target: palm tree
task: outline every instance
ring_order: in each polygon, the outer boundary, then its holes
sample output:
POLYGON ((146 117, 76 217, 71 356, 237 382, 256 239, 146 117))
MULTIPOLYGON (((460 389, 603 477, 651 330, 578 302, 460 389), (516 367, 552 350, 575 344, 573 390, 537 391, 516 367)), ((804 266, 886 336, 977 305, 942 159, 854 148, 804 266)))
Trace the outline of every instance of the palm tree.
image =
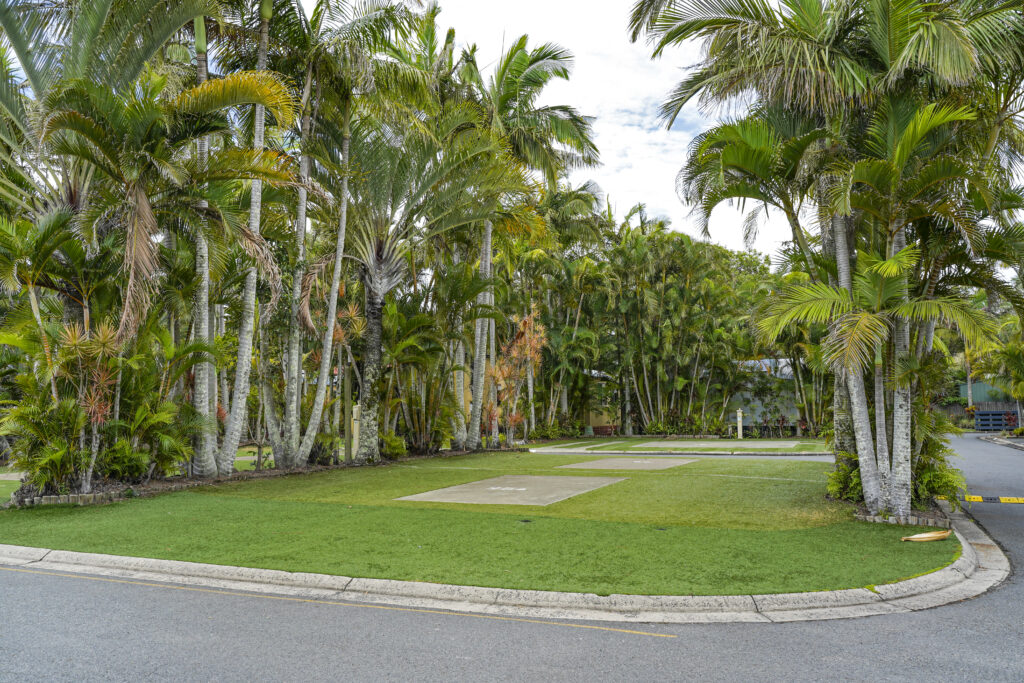
MULTIPOLYGON (((156 240, 161 228, 159 216, 195 228, 199 289, 194 317, 194 335, 204 344, 208 313, 208 261, 203 255, 207 244, 204 223, 210 219, 234 228, 233 212, 218 201, 220 187, 235 181, 257 177, 277 183, 291 182, 287 160, 275 152, 225 148, 189 161, 180 151, 211 134, 225 130, 226 122, 221 113, 230 108, 260 102, 286 121, 291 115, 291 97, 281 80, 267 73, 237 72, 221 79, 208 81, 173 96, 163 95, 164 81, 155 75, 137 91, 114 98, 97 83, 73 82, 51 97, 52 111, 45 124, 43 140, 57 153, 93 168, 94 179, 105 191, 82 215, 81 221, 96 231, 115 221, 124 233, 125 245, 124 267, 127 279, 118 333, 121 340, 129 339, 146 315, 158 269, 156 240)), ((213 374, 205 372, 206 362, 197 367, 195 399, 200 416, 210 416, 208 389, 213 374)), ((212 437, 207 428, 198 463, 200 473, 216 474, 212 437)), ((238 235, 251 246, 249 251, 269 269, 274 267, 260 238, 239 229, 238 235)))
POLYGON ((52 398, 55 403, 59 400, 55 376, 55 366, 48 333, 41 315, 38 288, 47 285, 57 265, 55 254, 74 237, 70 229, 71 213, 65 209, 50 212, 38 218, 35 224, 22 220, 0 219, 0 283, 7 292, 18 294, 25 292, 28 297, 45 356, 52 398))
POLYGON ((358 459, 366 462, 378 459, 378 392, 376 387, 381 366, 382 320, 385 296, 404 280, 407 254, 422 240, 472 224, 494 214, 498 197, 525 189, 525 180, 511 161, 501 156, 498 142, 465 126, 473 121, 473 113, 465 108, 442 114, 433 124, 434 132, 428 136, 413 130, 404 132, 400 147, 389 145, 381 133, 365 131, 359 142, 367 147, 358 152, 365 168, 373 169, 354 189, 358 230, 351 256, 360 266, 366 301, 363 369, 360 396, 360 438, 358 459))
MULTIPOLYGON (((258 274, 255 265, 250 265, 246 271, 240 311, 235 375, 229 412, 225 425, 224 437, 216 458, 219 472, 231 473, 244 427, 247 423, 247 415, 255 322, 257 279, 258 274)), ((259 0, 259 23, 257 41, 256 72, 263 72, 267 70, 270 22, 273 17, 273 0, 259 0)), ((250 188, 250 203, 248 229, 254 236, 261 233, 262 196, 262 179, 253 178, 250 188)), ((265 106, 261 103, 256 103, 253 110, 253 136, 252 149, 262 152, 265 142, 266 118, 265 106)), ((278 125, 286 125, 286 121, 278 125)))
MULTIPOLYGON (((541 172, 552 187, 556 184, 558 174, 565 169, 598 163, 598 154, 592 139, 591 122, 571 107, 564 105, 540 105, 537 98, 555 78, 568 79, 573 61, 571 53, 557 45, 547 44, 528 49, 528 36, 522 35, 504 52, 489 80, 485 83, 476 65, 474 47, 463 56, 470 80, 475 85, 477 97, 484 113, 483 126, 507 145, 513 158, 527 167, 541 172)), ((473 449, 480 447, 480 426, 483 402, 484 379, 490 323, 478 318, 476 325, 473 366, 472 405, 467 446, 473 449)), ((489 219, 483 222, 480 268, 482 278, 490 278, 493 222, 489 219)), ((480 304, 493 304, 493 293, 484 292, 480 304)))
MULTIPOLYGON (((858 271, 852 281, 852 296, 845 290, 836 290, 822 283, 801 284, 789 286, 767 305, 758 327, 769 340, 775 340, 793 322, 831 325, 831 331, 824 345, 825 358, 832 366, 847 371, 851 377, 860 377, 869 366, 875 367, 875 406, 877 448, 862 451, 858 439, 858 454, 866 505, 875 513, 888 508, 901 521, 909 515, 911 477, 909 457, 909 434, 901 435, 900 429, 909 430, 909 416, 902 425, 899 404, 901 392, 909 404, 909 380, 904 369, 883 366, 884 350, 891 343, 899 353, 905 353, 899 338, 907 321, 946 320, 955 325, 967 341, 976 344, 992 335, 995 328, 990 318, 966 301, 953 297, 934 298, 908 297, 906 275, 917 265, 920 254, 914 247, 907 247, 885 260, 862 253, 858 261, 858 271), (889 435, 885 412, 887 403, 884 383, 895 383, 896 408, 892 422, 892 460, 888 456, 889 435)), ((870 421, 861 416, 871 438, 870 421)))
MULTIPOLYGON (((737 121, 716 126, 695 138, 686 166, 680 171, 677 181, 681 196, 695 208, 701 229, 707 234, 710 214, 722 202, 751 200, 760 204, 766 209, 770 206, 782 211, 790 227, 794 243, 798 246, 808 273, 819 278, 806 230, 800 223, 800 207, 810 188, 806 172, 807 159, 817 142, 826 136, 826 130, 811 127, 803 118, 776 109, 760 111, 737 121)), ((754 207, 745 224, 744 240, 750 245, 755 235, 756 221, 761 207, 754 207)))

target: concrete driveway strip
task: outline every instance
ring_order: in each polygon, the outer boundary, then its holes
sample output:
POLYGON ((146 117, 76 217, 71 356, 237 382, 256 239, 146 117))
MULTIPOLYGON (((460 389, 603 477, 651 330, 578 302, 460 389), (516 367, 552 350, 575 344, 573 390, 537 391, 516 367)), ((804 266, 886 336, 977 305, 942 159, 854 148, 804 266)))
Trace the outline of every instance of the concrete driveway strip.
POLYGON ((398 498, 394 500, 407 501, 544 506, 623 481, 623 478, 602 477, 542 476, 528 475, 505 475, 398 498))
POLYGON ((607 470, 664 470, 696 462, 696 459, 672 458, 658 458, 614 457, 562 465, 555 469, 584 469, 607 470))

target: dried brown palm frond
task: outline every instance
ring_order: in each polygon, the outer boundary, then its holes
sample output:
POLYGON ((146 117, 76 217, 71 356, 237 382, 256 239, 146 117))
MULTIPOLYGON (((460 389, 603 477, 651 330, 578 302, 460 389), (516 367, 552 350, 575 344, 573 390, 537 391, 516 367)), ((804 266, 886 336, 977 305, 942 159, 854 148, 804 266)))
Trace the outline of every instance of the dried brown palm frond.
POLYGON ((117 337, 121 342, 134 335, 149 308, 153 285, 158 266, 156 235, 158 231, 158 224, 148 197, 141 186, 133 184, 128 193, 128 198, 131 203, 126 224, 124 270, 129 278, 124 289, 122 314, 119 322, 117 337))
POLYGON ((316 326, 311 316, 311 298, 314 286, 329 264, 334 263, 336 251, 331 251, 323 255, 309 266, 302 279, 299 312, 300 320, 310 332, 316 332, 316 326))
POLYGON ((280 269, 268 242, 260 235, 252 231, 247 224, 241 224, 237 227, 240 247, 256 265, 260 273, 271 289, 271 298, 267 305, 267 312, 272 313, 278 303, 282 286, 282 281, 280 269))

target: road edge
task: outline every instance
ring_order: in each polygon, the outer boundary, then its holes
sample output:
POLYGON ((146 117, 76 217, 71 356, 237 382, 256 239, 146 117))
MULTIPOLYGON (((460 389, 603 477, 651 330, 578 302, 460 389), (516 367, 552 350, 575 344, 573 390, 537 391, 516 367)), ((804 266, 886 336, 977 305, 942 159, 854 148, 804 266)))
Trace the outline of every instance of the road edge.
POLYGON ((963 512, 947 512, 963 550, 960 557, 951 565, 925 575, 903 581, 866 588, 788 594, 704 596, 607 595, 507 589, 337 576, 45 549, 0 544, 0 564, 17 568, 176 584, 349 603, 378 603, 404 607, 518 617, 667 624, 746 622, 782 622, 850 618, 917 611, 974 598, 1005 581, 1012 572, 1008 558, 987 533, 963 512))

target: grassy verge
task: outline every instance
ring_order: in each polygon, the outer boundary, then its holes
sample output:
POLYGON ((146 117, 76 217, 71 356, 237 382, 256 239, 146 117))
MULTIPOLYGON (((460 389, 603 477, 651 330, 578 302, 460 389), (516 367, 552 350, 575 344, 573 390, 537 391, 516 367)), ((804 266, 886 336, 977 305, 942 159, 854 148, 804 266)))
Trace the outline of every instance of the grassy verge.
POLYGON ((223 485, 101 507, 56 507, 0 512, 0 542, 77 550, 368 577, 553 590, 665 594, 727 594, 798 591, 856 587, 889 582, 938 568, 952 561, 959 547, 955 541, 920 544, 899 543, 908 530, 853 521, 850 508, 823 500, 825 463, 705 460, 660 472, 617 472, 628 480, 545 507, 471 505, 394 501, 396 497, 505 474, 607 476, 609 472, 552 469, 558 465, 581 461, 582 457, 521 453, 434 458, 384 467, 362 468, 223 485))
POLYGON ((11 493, 12 493, 20 487, 20 482, 0 480, 0 505, 9 502, 11 493))

